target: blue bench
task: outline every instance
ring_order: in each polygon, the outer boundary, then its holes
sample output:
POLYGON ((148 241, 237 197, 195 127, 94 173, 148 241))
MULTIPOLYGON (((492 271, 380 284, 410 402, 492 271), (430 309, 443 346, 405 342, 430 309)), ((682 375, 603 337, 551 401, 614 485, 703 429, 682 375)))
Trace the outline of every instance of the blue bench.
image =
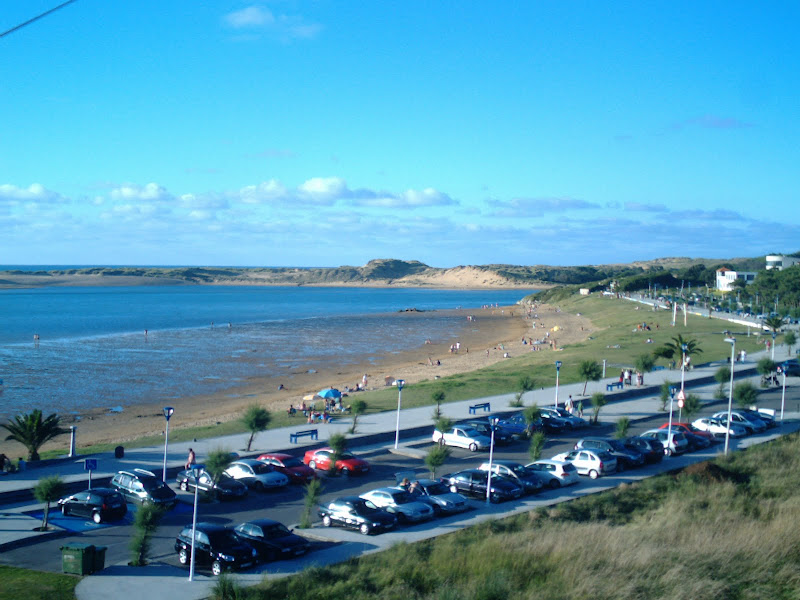
POLYGON ((623 388, 623 382, 617 381, 609 383, 606 386, 607 391, 612 391, 614 388, 621 389, 623 388))
POLYGON ((652 370, 655 371, 665 370, 665 367, 660 365, 658 366, 654 366, 652 370))
POLYGON ((491 410, 490 403, 489 402, 485 403, 482 403, 469 406, 469 414, 475 414, 480 408, 485 412, 490 412, 491 410))
POLYGON ((318 440, 318 429, 309 429, 311 430, 306 430, 290 433, 290 443, 298 443, 298 438, 302 437, 309 436, 311 440, 318 440))

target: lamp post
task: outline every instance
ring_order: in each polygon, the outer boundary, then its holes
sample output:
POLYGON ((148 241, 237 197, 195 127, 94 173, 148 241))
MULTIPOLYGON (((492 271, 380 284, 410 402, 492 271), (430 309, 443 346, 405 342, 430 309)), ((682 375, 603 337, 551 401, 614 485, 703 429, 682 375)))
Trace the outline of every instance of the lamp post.
POLYGON ((495 432, 499 418, 494 417, 490 419, 491 436, 490 441, 489 467, 487 481, 486 504, 490 503, 491 499, 491 489, 493 462, 493 451, 495 432))
POLYGON ((667 448, 665 449, 669 450, 669 446, 672 439, 672 430, 673 414, 674 400, 676 392, 676 388, 672 385, 669 389, 670 395, 670 408, 668 429, 667 448))
POLYGON ((771 356, 771 360, 773 360, 774 362, 775 354, 775 341, 777 334, 775 330, 773 329, 771 333, 772 339, 771 356))
POLYGON ((169 406, 163 408, 163 413, 166 420, 165 436, 164 457, 163 462, 162 481, 166 484, 167 456, 168 445, 169 427, 169 421, 171 417, 174 413, 174 408, 169 406))
POLYGON ((562 363, 561 361, 555 361, 556 371, 556 375, 555 398, 555 407, 558 408, 558 400, 559 378, 559 374, 562 363))
POLYGON ((729 448, 730 428, 731 428, 732 408, 733 385, 735 365, 735 347, 736 339, 731 337, 723 340, 731 344, 731 371, 729 393, 729 397, 726 428, 725 439, 724 454, 727 456, 729 448))
POLYGON ((189 582, 193 581, 195 560, 195 548, 196 530, 197 516, 199 480, 199 468, 196 465, 192 466, 194 484, 195 482, 192 529, 192 543, 190 553, 190 559, 189 582))
POLYGON ((782 372, 783 378, 782 392, 781 399, 781 410, 780 419, 782 423, 784 416, 785 397, 786 381, 786 366, 778 368, 779 373, 782 372))
POLYGON ((396 428, 396 433, 394 449, 398 449, 399 439, 399 433, 400 415, 401 407, 402 389, 405 382, 401 379, 397 379, 396 383, 398 390, 398 403, 397 407, 396 428))

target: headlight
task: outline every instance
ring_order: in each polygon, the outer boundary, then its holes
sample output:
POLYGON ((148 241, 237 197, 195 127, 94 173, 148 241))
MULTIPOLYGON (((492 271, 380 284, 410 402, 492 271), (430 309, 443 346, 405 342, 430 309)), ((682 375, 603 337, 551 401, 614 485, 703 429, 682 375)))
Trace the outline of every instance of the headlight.
POLYGON ((219 556, 223 561, 229 562, 233 562, 235 559, 233 556, 221 553, 219 556))
POLYGON ((254 547, 251 551, 251 555, 254 557, 258 556, 257 555, 257 552, 254 547))
POLYGON ((376 523, 374 521, 371 525, 373 526, 371 527, 380 527, 380 523, 376 523))

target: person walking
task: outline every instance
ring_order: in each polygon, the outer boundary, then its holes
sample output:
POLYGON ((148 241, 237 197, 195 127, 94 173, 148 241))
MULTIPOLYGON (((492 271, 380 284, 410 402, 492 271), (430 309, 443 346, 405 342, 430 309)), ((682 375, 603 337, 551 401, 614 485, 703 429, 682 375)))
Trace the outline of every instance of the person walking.
POLYGON ((578 404, 578 416, 581 418, 583 418, 583 400, 581 399, 578 404))
POLYGON ((189 452, 185 466, 185 470, 191 469, 196 463, 196 456, 194 450, 191 448, 189 448, 189 452))

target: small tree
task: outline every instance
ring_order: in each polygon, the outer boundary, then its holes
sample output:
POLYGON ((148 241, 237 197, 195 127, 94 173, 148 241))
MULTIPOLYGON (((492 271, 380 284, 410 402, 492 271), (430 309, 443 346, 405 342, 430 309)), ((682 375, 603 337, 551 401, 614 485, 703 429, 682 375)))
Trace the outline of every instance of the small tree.
POLYGON ((351 413, 353 417, 353 422, 349 432, 351 435, 356 433, 357 421, 358 417, 366 412, 367 408, 367 403, 363 400, 359 399, 354 401, 351 405, 351 413))
POLYGON ((714 377, 717 382, 718 382, 719 386, 714 396, 718 399, 725 399, 724 385, 730 382, 731 375, 731 371, 730 367, 726 366, 722 366, 715 372, 714 377))
POLYGON ((232 575, 225 571, 222 571, 215 581, 211 589, 213 600, 239 600, 245 598, 245 592, 242 585, 232 575))
POLYGON ((643 375, 652 371, 652 370, 655 365, 655 359, 649 354, 642 354, 636 359, 635 363, 635 367, 637 371, 643 375))
POLYGON ((654 359, 663 358, 669 361, 673 360, 674 354, 674 349, 668 346, 662 346, 654 349, 652 353, 654 359))
POLYGON ((543 431, 536 431, 531 437, 529 448, 529 455, 532 461, 536 461, 540 459, 547 439, 543 431))
POLYGON ((602 378, 602 366, 597 361, 585 360, 580 363, 579 370, 579 374, 585 381, 584 389, 582 395, 586 395, 586 390, 589 381, 597 382, 602 378))
POLYGON ((622 416, 617 420, 615 433, 614 435, 616 439, 623 439, 628 436, 630 425, 630 421, 628 417, 622 416))
POLYGON ((451 450, 448 446, 433 445, 428 451, 424 460, 426 465, 430 470, 431 478, 435 479, 437 469, 443 465, 451 455, 451 450))
POLYGON ((329 446, 333 452, 332 453, 329 474, 335 475, 337 471, 336 463, 340 460, 347 447, 347 439, 345 435, 341 433, 335 433, 330 436, 328 442, 329 446))
POLYGON ((216 448, 209 453, 205 462, 205 467, 212 479, 214 484, 218 483, 224 472, 230 465, 233 461, 233 457, 230 450, 222 448, 216 448))
POLYGON ((529 436, 532 435, 535 423, 540 419, 541 415, 541 410, 535 402, 533 405, 528 407, 523 410, 523 416, 525 420, 526 424, 526 431, 529 436))
POLYGON ((777 371, 778 364, 774 361, 769 358, 765 358, 760 359, 757 363, 756 368, 758 373, 762 376, 761 383, 764 388, 768 381, 767 377, 773 374, 777 371))
POLYGON ((300 528, 306 529, 312 527, 312 512, 319 502, 322 492, 322 485, 319 479, 313 478, 305 487, 304 504, 299 523, 300 528))
POLYGON ((440 431, 438 432, 444 433, 453 427, 454 423, 452 419, 445 417, 441 417, 435 421, 434 426, 435 430, 440 431))
POLYGON ((39 460, 39 449, 48 441, 67 431, 60 424, 60 418, 55 413, 43 418, 41 409, 34 409, 30 413, 16 416, 6 424, 0 424, 5 429, 10 433, 5 439, 19 442, 28 449, 28 461, 39 460))
POLYGON ((607 403, 607 399, 605 395, 601 392, 595 392, 591 397, 591 401, 593 413, 593 423, 597 424, 599 420, 599 414, 601 410, 607 403))
POLYGON ((784 333, 783 340, 787 346, 789 355, 791 355, 793 346, 797 345, 797 337, 794 331, 791 330, 784 333))
POLYGON ((675 337, 673 337, 671 342, 669 342, 664 346, 673 349, 673 356, 681 357, 685 354, 686 357, 702 354, 703 350, 699 346, 698 342, 693 339, 685 338, 680 334, 675 337), (685 352, 683 348, 684 344, 686 347, 685 352))
POLYGON ((164 511, 162 507, 149 503, 144 503, 137 508, 134 520, 134 534, 130 542, 130 549, 132 553, 131 562, 131 566, 145 566, 147 563, 147 556, 150 550, 152 537, 159 525, 164 513, 164 511))
POLYGON ((433 418, 434 418, 434 421, 439 419, 442 415, 441 408, 441 403, 443 403, 445 399, 445 392, 442 390, 437 390, 432 393, 432 399, 436 405, 436 407, 433 418))
POLYGON ((39 502, 43 502, 45 506, 41 528, 42 531, 46 531, 48 527, 50 503, 56 501, 65 493, 65 485, 62 479, 57 475, 50 475, 39 480, 33 491, 35 497, 39 502))
POLYGON ((254 403, 247 408, 242 418, 242 421, 250 433, 250 436, 245 450, 249 453, 255 435, 266 430, 271 422, 271 414, 264 408, 254 403))
POLYGON ((688 422, 693 421, 695 416, 700 412, 702 405, 699 396, 692 394, 688 394, 684 401, 684 405, 682 409, 682 412, 688 422))
POLYGON ((670 390, 675 384, 669 380, 665 380, 660 387, 660 399, 661 403, 660 410, 663 412, 667 410, 667 403, 669 402, 671 395, 670 390))
POLYGON ((737 384, 734 386, 733 395, 734 400, 737 406, 741 408, 747 408, 756 405, 758 394, 758 390, 750 382, 746 381, 737 384))

